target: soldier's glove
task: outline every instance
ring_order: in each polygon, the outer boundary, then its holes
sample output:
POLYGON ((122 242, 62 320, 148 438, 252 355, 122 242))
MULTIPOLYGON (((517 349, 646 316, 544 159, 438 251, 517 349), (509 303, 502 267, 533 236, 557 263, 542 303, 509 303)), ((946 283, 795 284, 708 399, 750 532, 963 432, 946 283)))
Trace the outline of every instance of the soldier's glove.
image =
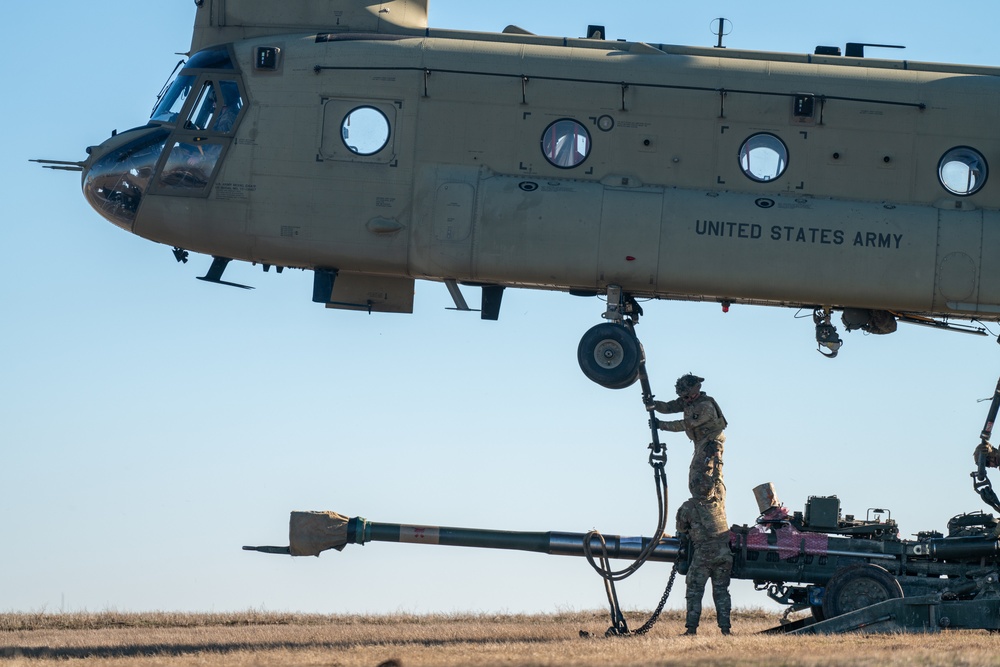
POLYGON ((652 400, 646 403, 645 404, 645 409, 648 411, 653 412, 655 409, 655 404, 652 400))
POLYGON ((660 421, 655 417, 651 416, 648 423, 651 429, 660 429, 660 421))
POLYGON ((981 455, 985 456, 985 463, 986 467, 998 467, 1000 456, 995 448, 988 441, 982 441, 976 448, 974 451, 974 461, 978 466, 981 455))

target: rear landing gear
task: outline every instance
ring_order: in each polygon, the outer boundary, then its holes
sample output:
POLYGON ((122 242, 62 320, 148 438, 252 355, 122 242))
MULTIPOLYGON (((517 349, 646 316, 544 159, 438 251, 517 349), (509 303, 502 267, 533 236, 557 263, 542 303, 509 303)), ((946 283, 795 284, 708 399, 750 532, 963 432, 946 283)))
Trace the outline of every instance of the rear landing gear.
POLYGON ((636 336, 622 324, 602 323, 593 327, 584 334, 578 346, 578 360, 582 371, 591 380, 607 388, 618 389, 628 387, 637 380, 642 352, 636 336))
POLYGON ((610 286, 608 290, 607 309, 603 316, 608 322, 596 325, 585 333, 578 346, 578 361, 583 372, 590 380, 607 388, 618 389, 630 386, 638 379, 640 366, 643 360, 643 351, 633 329, 642 310, 632 297, 622 293, 620 287, 610 286))

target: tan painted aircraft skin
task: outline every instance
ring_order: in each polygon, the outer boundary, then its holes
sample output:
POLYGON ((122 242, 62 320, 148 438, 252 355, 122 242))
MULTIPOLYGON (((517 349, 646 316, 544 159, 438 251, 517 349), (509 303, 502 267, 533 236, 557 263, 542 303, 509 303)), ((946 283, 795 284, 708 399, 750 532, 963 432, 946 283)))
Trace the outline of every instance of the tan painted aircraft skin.
POLYGON ((1000 320, 1000 178, 988 179, 988 163, 1000 164, 1000 69, 816 54, 785 54, 534 36, 512 27, 497 35, 428 29, 426 1, 304 0, 293 17, 262 0, 204 0, 197 11, 192 56, 147 126, 117 135, 91 150, 82 175, 86 197, 103 216, 140 236, 181 249, 275 266, 317 269, 317 289, 330 307, 411 313, 414 278, 499 287, 518 286, 600 294, 617 285, 625 295, 850 310, 855 314, 1000 320))

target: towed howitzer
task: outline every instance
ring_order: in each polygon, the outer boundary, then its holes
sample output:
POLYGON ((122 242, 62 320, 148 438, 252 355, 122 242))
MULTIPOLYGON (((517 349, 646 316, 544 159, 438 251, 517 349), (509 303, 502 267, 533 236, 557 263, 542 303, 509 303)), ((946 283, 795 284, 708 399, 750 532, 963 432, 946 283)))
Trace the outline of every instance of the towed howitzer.
MULTIPOLYGON (((898 631, 903 630, 932 631, 947 627, 1000 630, 1000 521, 980 512, 958 515, 948 522, 948 535, 933 531, 919 533, 916 540, 900 540, 897 525, 886 510, 870 508, 866 520, 857 520, 851 515, 841 518, 838 497, 810 497, 804 511, 790 515, 779 505, 764 512, 755 524, 730 527, 734 579, 754 581, 755 587, 792 611, 809 609, 813 615, 774 629, 786 632, 898 631)), ((651 542, 650 538, 606 535, 602 538, 588 533, 507 531, 373 522, 360 517, 349 518, 333 512, 292 512, 289 547, 245 546, 245 550, 300 556, 318 556, 322 551, 371 542, 392 542, 527 551, 567 556, 586 556, 586 540, 594 554, 606 547, 608 558, 635 559, 651 542)), ((676 562, 680 574, 686 573, 690 554, 686 537, 663 537, 649 555, 649 561, 676 562)))

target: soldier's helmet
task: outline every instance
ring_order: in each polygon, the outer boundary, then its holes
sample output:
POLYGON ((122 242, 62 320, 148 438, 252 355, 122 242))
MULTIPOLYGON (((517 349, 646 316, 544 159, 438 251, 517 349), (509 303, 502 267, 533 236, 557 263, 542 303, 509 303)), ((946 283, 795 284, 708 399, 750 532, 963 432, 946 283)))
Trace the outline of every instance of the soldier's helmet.
POLYGON ((691 389, 696 386, 701 384, 705 379, 689 373, 679 377, 675 384, 675 390, 678 396, 683 396, 691 389))

